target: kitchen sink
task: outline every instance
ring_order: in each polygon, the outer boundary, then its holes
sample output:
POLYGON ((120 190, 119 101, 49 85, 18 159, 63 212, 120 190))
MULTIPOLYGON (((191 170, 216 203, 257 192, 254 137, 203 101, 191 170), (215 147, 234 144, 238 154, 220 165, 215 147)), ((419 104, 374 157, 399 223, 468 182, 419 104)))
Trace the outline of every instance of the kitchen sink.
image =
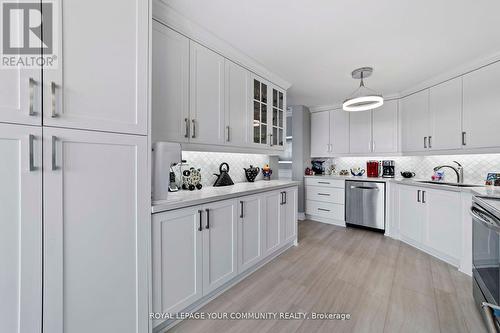
POLYGON ((441 182, 431 181, 417 181, 418 183, 422 183, 438 185, 442 185, 460 187, 466 188, 473 187, 483 187, 483 185, 466 184, 460 183, 441 182))

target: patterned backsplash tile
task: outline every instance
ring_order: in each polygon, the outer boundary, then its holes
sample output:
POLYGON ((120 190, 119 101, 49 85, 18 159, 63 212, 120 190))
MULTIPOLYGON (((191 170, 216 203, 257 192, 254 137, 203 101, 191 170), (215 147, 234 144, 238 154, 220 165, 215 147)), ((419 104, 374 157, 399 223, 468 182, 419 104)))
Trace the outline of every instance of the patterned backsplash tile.
MULTIPOLYGON (((325 167, 331 163, 336 165, 337 170, 346 169, 348 170, 353 167, 361 167, 365 169, 367 160, 395 160, 396 176, 402 171, 412 171, 416 173, 416 177, 430 180, 435 166, 446 164, 449 165, 454 165, 453 161, 457 161, 462 164, 464 171, 464 183, 483 184, 488 172, 500 172, 500 154, 473 154, 471 155, 447 155, 425 156, 382 157, 351 157, 333 158, 325 163, 325 167)), ((456 182, 456 176, 452 169, 445 168, 445 181, 456 182)))
MULTIPOLYGON (((201 168, 202 182, 202 186, 212 186, 217 178, 213 173, 219 173, 219 167, 221 163, 225 162, 229 164, 229 173, 234 183, 246 182, 245 173, 243 168, 247 168, 251 165, 261 168, 265 165, 269 163, 269 155, 253 154, 229 153, 184 151, 182 151, 182 158, 187 161, 188 166, 183 167, 186 168, 192 167, 201 168)), ((260 173, 255 180, 262 180, 262 173, 260 173)))

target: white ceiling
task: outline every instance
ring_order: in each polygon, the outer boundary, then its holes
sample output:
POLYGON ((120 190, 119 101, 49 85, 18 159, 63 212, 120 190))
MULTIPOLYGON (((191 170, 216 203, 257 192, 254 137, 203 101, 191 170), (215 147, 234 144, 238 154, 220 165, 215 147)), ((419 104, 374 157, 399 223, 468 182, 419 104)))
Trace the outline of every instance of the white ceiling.
POLYGON ((461 65, 500 52, 500 0, 382 0, 376 1, 346 0, 209 0, 163 0, 179 13, 215 34, 255 60, 293 84, 288 93, 288 104, 323 105, 339 103, 356 88, 359 83, 350 78, 350 72, 356 67, 371 66, 375 68, 373 76, 366 80, 367 86, 386 95, 400 92, 461 65))

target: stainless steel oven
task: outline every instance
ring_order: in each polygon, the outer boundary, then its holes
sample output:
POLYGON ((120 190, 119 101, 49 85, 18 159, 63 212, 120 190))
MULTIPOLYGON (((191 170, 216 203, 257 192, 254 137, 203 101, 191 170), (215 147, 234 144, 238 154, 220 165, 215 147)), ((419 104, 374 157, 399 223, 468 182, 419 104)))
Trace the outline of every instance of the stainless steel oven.
POLYGON ((481 305, 483 301, 499 306, 500 302, 500 200, 498 199, 479 197, 473 197, 473 203, 470 212, 472 218, 473 238, 473 251, 472 255, 473 259, 473 288, 474 298, 482 313, 481 305))

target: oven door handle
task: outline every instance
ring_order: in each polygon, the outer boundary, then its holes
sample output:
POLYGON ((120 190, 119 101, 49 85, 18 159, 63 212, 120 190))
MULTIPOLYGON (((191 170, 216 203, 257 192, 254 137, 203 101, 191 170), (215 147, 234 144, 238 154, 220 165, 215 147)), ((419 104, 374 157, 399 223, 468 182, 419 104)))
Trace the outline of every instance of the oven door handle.
MULTIPOLYGON (((477 208, 473 207, 471 207, 469 211, 470 214, 473 218, 474 219, 478 221, 485 226, 490 229, 494 229, 495 231, 500 232, 500 226, 498 225, 496 225, 487 221, 476 213, 478 211, 480 211, 477 208)), ((486 213, 484 212, 483 212, 484 214, 486 213)))

